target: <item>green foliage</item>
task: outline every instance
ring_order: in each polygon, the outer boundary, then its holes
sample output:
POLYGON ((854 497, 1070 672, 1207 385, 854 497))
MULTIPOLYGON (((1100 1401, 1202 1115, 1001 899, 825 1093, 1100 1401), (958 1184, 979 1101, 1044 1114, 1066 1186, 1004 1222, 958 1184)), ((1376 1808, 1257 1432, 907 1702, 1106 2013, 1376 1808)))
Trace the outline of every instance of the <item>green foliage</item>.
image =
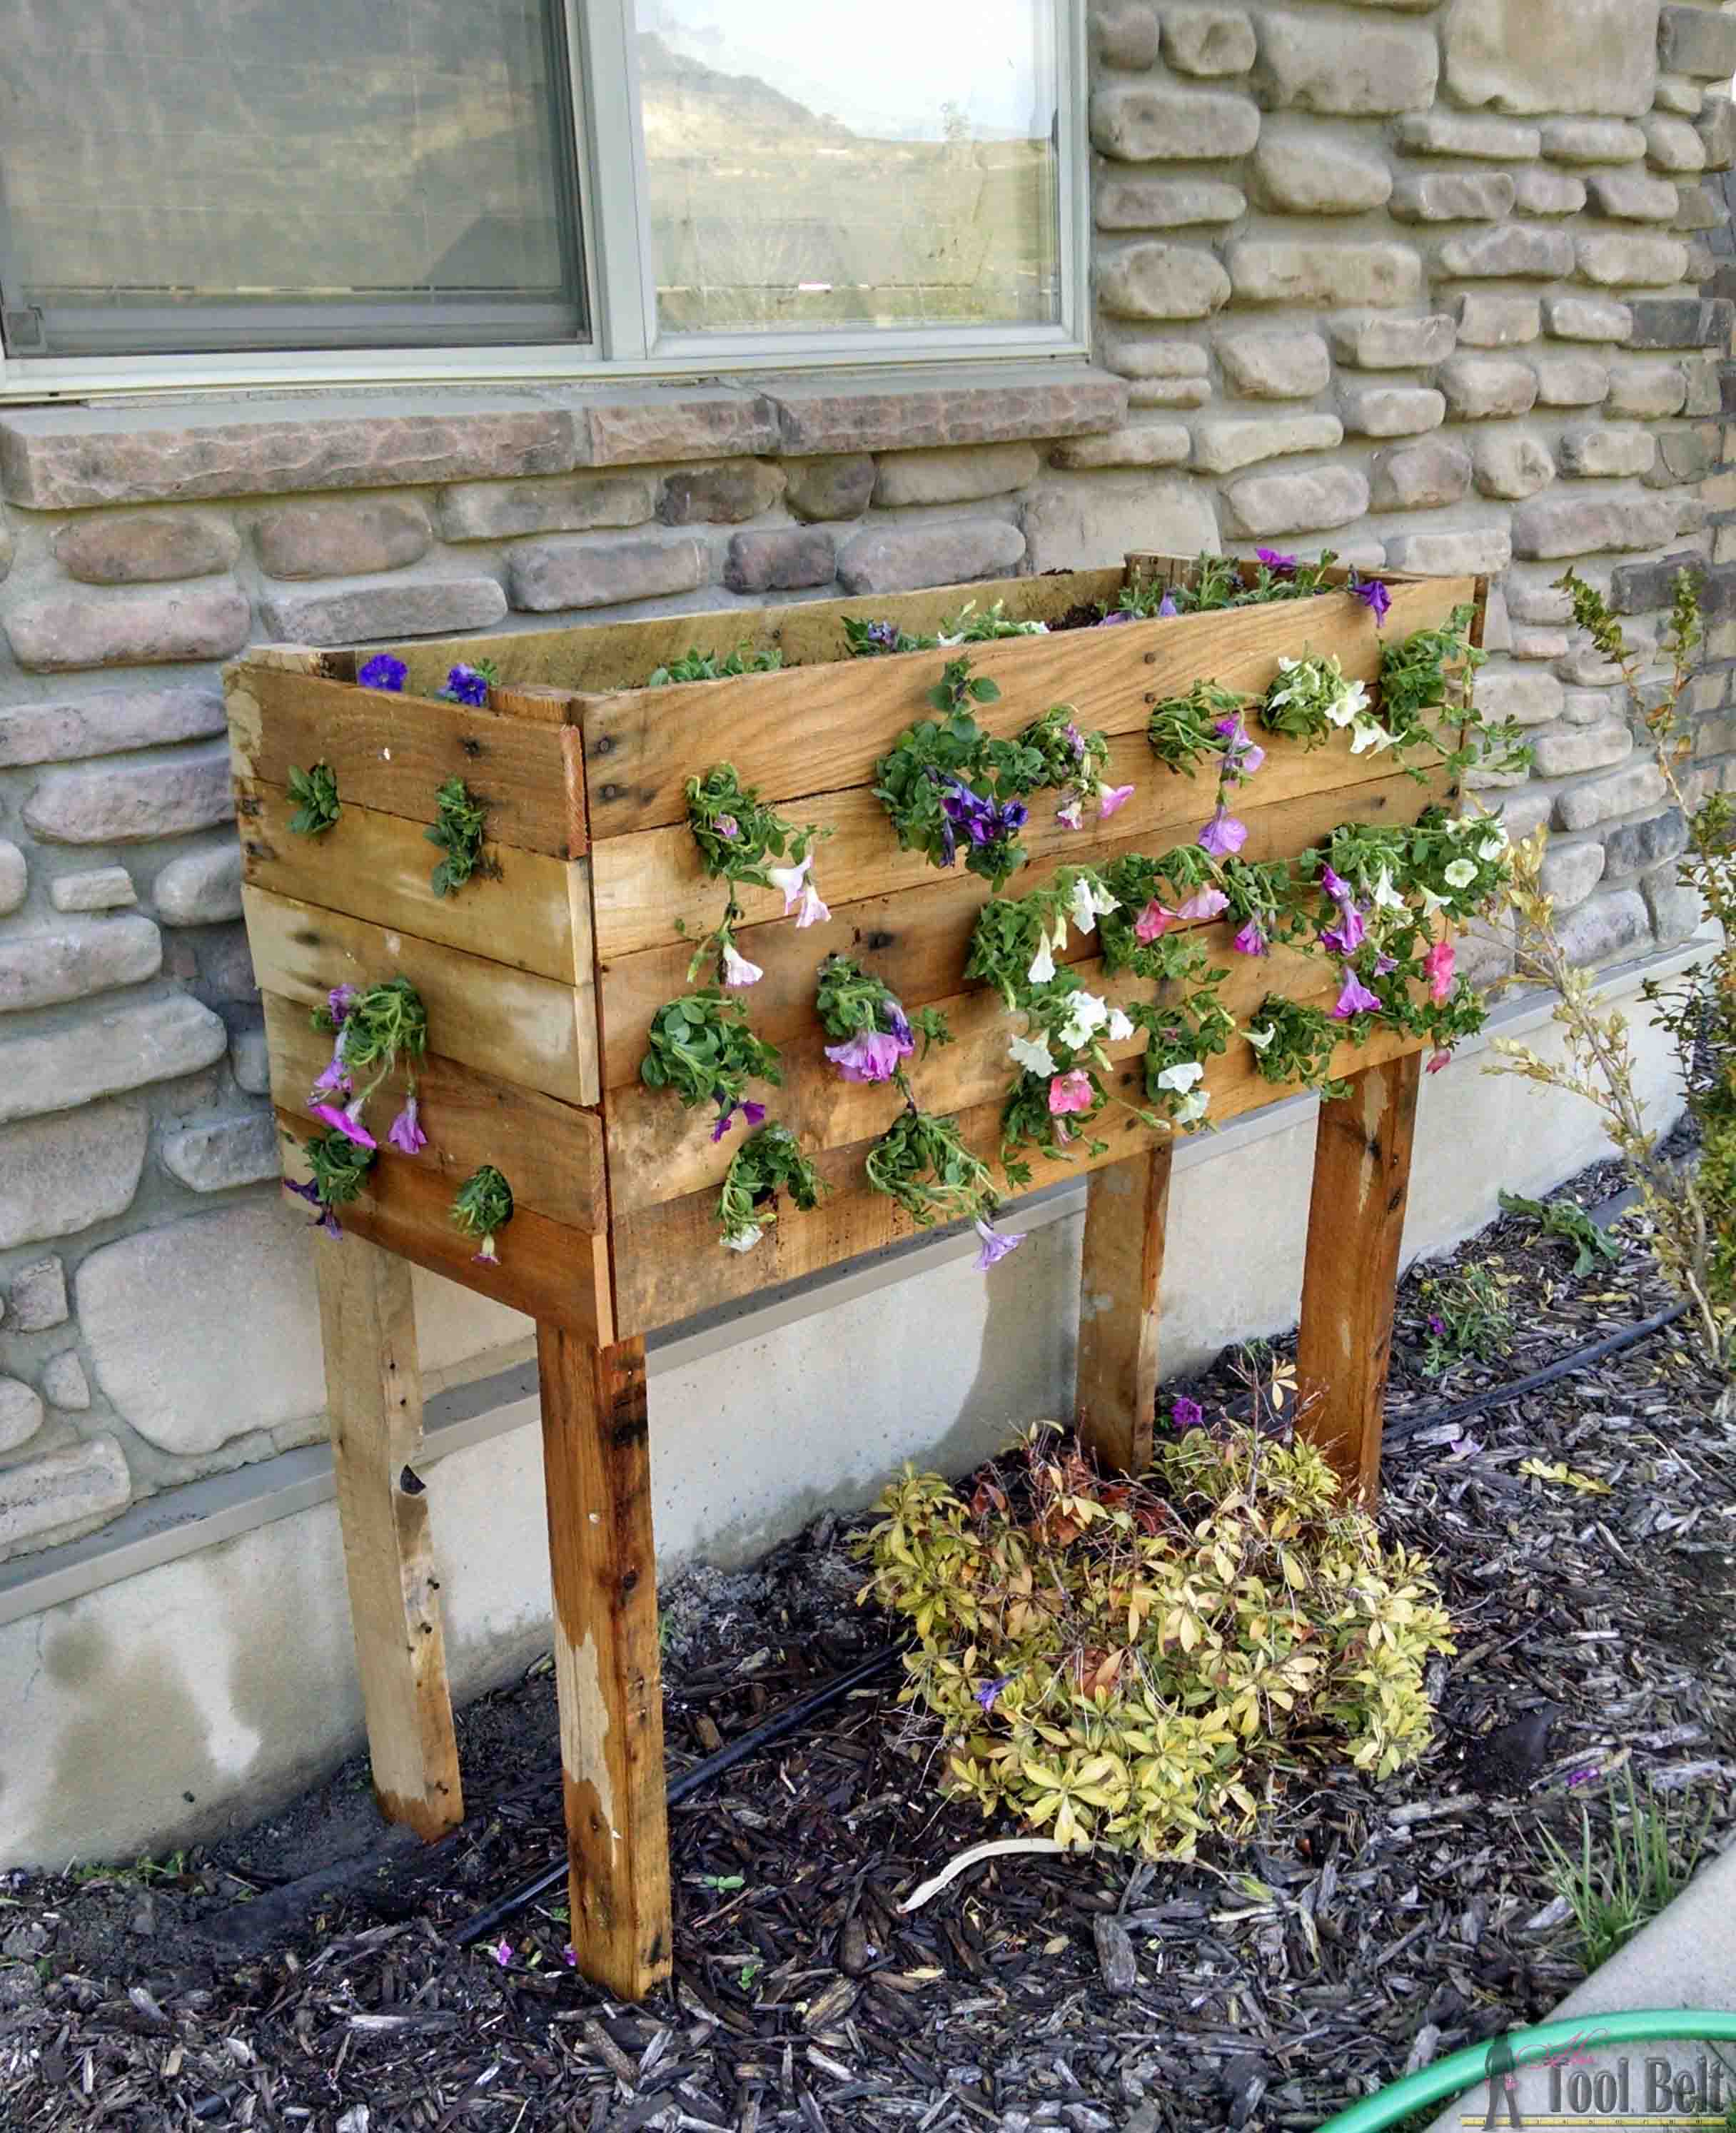
POLYGON ((435 791, 435 823, 424 832, 426 839, 440 849, 445 855, 432 871, 431 886, 435 894, 445 898, 464 885, 478 872, 489 878, 499 878, 498 864, 483 856, 484 808, 471 794, 465 782, 454 775, 444 782, 435 791))
POLYGON ((1419 1299, 1425 1313, 1427 1334, 1421 1365, 1427 1375, 1438 1376, 1464 1360, 1494 1361, 1508 1351, 1514 1332, 1513 1318, 1506 1303, 1504 1281, 1491 1268, 1473 1265, 1457 1274, 1424 1278, 1419 1283, 1419 1299))
POLYGON ((1659 1915, 1688 1885, 1710 1830, 1714 1811, 1710 1803, 1697 1827, 1667 1802, 1649 1794, 1643 1800, 1637 1795, 1631 1769, 1627 1772, 1625 1817, 1618 1801, 1609 1799, 1609 1829, 1594 1838, 1589 1808, 1580 1808, 1580 1845, 1575 1855, 1547 1831, 1541 1832, 1545 1866, 1556 1891, 1572 1907, 1585 1969, 1593 1972, 1621 1949, 1639 1928, 1659 1915))
POLYGON ((1172 599, 1176 613, 1185 614, 1310 598, 1339 589, 1325 581, 1337 557, 1329 550, 1313 562, 1300 562, 1275 570, 1263 561, 1256 564, 1251 582, 1244 583, 1240 567, 1233 558, 1202 552, 1195 563, 1191 581, 1171 585, 1160 580, 1142 580, 1123 591, 1117 603, 1118 611, 1144 619, 1156 615, 1166 596, 1172 599))
POLYGON ((1334 1051, 1344 1038, 1344 1027, 1321 1009, 1269 993, 1255 1014, 1244 1033, 1254 1052, 1257 1071, 1263 1080, 1277 1086, 1296 1085, 1315 1090, 1324 1100, 1330 1100, 1348 1094, 1349 1083, 1329 1074, 1334 1051))
POLYGON ((1242 714, 1249 701, 1243 696, 1205 680, 1196 680, 1185 696, 1166 699, 1153 708, 1147 720, 1147 738, 1155 756, 1173 770, 1191 775, 1199 762, 1209 758, 1215 768, 1224 754, 1224 739, 1217 729, 1219 720, 1242 714))
POLYGON ((477 1258, 492 1262, 496 1261, 495 1235, 511 1221, 514 1210, 513 1196, 507 1179, 497 1168, 486 1164, 478 1168, 456 1191, 450 1211, 452 1221, 467 1236, 479 1240, 477 1258))
POLYGON ((926 701, 936 710, 945 715, 964 711, 970 703, 987 704, 998 700, 1001 693, 998 684, 988 676, 971 677, 971 662, 966 656, 945 662, 940 679, 926 691, 926 701))
POLYGON ((688 1109, 714 1100, 726 1112, 742 1100, 748 1081, 757 1079, 780 1086, 782 1076, 777 1049, 757 1038, 748 1025, 746 1004, 712 986, 666 1003, 653 1017, 640 1078, 651 1088, 671 1088, 688 1109))
POLYGON ((955 685, 960 692, 983 687, 999 694, 991 681, 971 684, 958 679, 954 670, 968 670, 968 660, 950 662, 945 679, 929 696, 947 715, 908 726, 876 767, 874 792, 887 811, 902 849, 922 850, 935 867, 950 867, 963 848, 967 869, 998 888, 1024 863, 1027 854, 1016 839, 1026 817, 1021 798, 1038 783, 1044 770, 1041 756, 1019 742, 988 736, 964 703, 950 704, 955 685), (960 812, 979 814, 989 834, 978 842, 960 818, 960 812))
POLYGON ((748 1136, 733 1157, 719 1192, 717 1212, 725 1247, 740 1251, 752 1249, 777 1219, 777 1195, 785 1192, 800 1211, 811 1211, 829 1187, 786 1128, 772 1122, 748 1136))
POLYGON ((655 668, 644 686, 651 687, 731 677, 745 674, 780 671, 783 663, 781 651, 753 652, 744 641, 723 656, 691 648, 677 659, 655 668))
POLYGON ((1148 1102, 1177 1125, 1189 1129, 1204 1121, 1208 1102, 1203 1084, 1205 1060, 1224 1052, 1236 1028, 1233 1017, 1223 1005, 1214 988, 1229 973, 1222 968, 1205 973, 1209 983, 1181 1000, 1136 1004, 1129 1011, 1130 1019, 1149 1033, 1142 1060, 1144 1091, 1148 1102))
POLYGON ((302 1144, 310 1168, 314 1191, 319 1204, 329 1211, 359 1198, 376 1158, 376 1151, 334 1129, 315 1134, 302 1144))
POLYGON ((321 759, 305 772, 292 765, 287 773, 289 797, 297 804, 289 820, 289 829, 296 834, 312 836, 322 835, 339 821, 340 806, 335 775, 329 764, 321 759))
POLYGON ((427 1014, 418 990, 406 977, 398 976, 349 992, 341 1024, 329 1006, 314 1009, 310 1018, 316 1028, 341 1031, 337 1050, 345 1068, 353 1078, 377 1069, 376 1077, 391 1071, 402 1055, 413 1061, 425 1057, 427 1046, 427 1014))
POLYGON ((1572 1274, 1580 1278, 1592 1271, 1599 1260, 1614 1261, 1621 1258, 1621 1245, 1577 1203, 1565 1199, 1544 1202, 1503 1191, 1499 1194, 1499 1205, 1503 1211, 1531 1218, 1545 1235, 1561 1238, 1574 1247, 1575 1255, 1572 1274))
POLYGON ((1017 620, 1006 616, 1004 598, 979 614, 974 601, 967 602, 956 615, 943 620, 938 642, 943 647, 964 643, 992 642, 1005 638, 1046 633, 1047 625, 1041 620, 1017 620))
POLYGON ((1019 745, 1037 757, 1041 768, 1034 784, 1065 792, 1070 799, 1090 800, 1101 791, 1109 754, 1108 742, 1102 731, 1084 731, 1077 724, 1077 713, 1070 704, 1053 706, 1019 735, 1019 745))
POLYGON ((988 1167, 965 1147, 955 1120, 908 1107, 869 1151, 865 1165, 870 1184, 889 1197, 921 1227, 964 1219, 988 1219, 998 1201, 988 1167))
POLYGON ((882 1496, 879 1520, 862 1543, 873 1571, 864 1592, 909 1622, 918 1640, 904 1694, 936 1743, 942 1790, 1081 1848, 1094 1843, 1185 1860, 1210 1832, 1245 1836, 1255 1829, 1281 1779, 1302 1767, 1345 1764, 1381 1778, 1416 1760, 1431 1736, 1424 1664, 1451 1647, 1449 1624, 1421 1562, 1400 1548, 1383 1549, 1370 1518, 1338 1502, 1339 1484, 1318 1450, 1234 1429, 1195 1429, 1160 1448, 1149 1476, 1104 1481, 1070 1440, 1038 1432, 966 1498, 939 1476, 907 1475, 882 1496))
POLYGON ((732 885, 770 886, 769 870, 773 864, 796 865, 828 832, 812 824, 798 827, 759 799, 757 787, 742 786, 733 765, 722 762, 687 781, 685 788, 688 824, 709 878, 725 880, 732 885))

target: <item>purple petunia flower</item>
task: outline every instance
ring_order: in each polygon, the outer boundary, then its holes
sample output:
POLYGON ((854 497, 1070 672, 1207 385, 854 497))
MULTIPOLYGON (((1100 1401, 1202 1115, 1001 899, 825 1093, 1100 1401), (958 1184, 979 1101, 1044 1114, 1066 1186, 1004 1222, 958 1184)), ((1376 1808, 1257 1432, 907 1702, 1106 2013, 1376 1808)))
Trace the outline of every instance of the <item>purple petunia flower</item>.
POLYGON ((1262 956, 1269 953, 1269 942, 1258 920, 1250 918, 1234 936, 1233 945, 1239 952, 1249 956, 1262 956))
POLYGON ((841 1044, 825 1047, 825 1056, 838 1066, 841 1077, 849 1082, 881 1083, 890 1080, 901 1062, 911 1047, 892 1034, 863 1031, 841 1044))
POLYGON ((1426 1321, 1429 1331, 1437 1338, 1446 1338, 1448 1329, 1443 1318, 1437 1314, 1430 1314, 1426 1321))
POLYGON ((980 1218, 974 1225, 982 1243, 974 1265, 974 1271, 986 1272, 1019 1247, 1027 1233, 998 1233, 980 1218))
POLYGON ((1354 972, 1346 970, 1339 997, 1331 1013, 1333 1018, 1347 1020, 1359 1014, 1378 1011, 1381 1004, 1378 997, 1361 983, 1354 972))
POLYGON ((503 1968, 510 1966, 513 1958, 514 1951, 512 1944, 503 1939, 490 1951, 498 1963, 503 1968))
POLYGON ((369 1150, 377 1149, 377 1143, 360 1122, 356 1105, 353 1104, 340 1110, 333 1105, 322 1103, 311 1107, 312 1115, 358 1145, 369 1150))
POLYGON ((360 686, 392 691, 402 691, 407 673, 406 662, 383 652, 372 657, 359 668, 357 678, 360 686))
POLYGON ((1130 611, 1122 609, 1117 609, 1104 615, 1096 626, 1101 627, 1125 623, 1135 619, 1130 611))
POLYGON ((488 678, 475 668, 459 662, 452 667, 448 674, 445 692, 453 701, 471 707, 481 707, 486 705, 489 686, 488 678))
POLYGON ((1349 884, 1329 864, 1322 868, 1321 886, 1325 893, 1335 903, 1344 903, 1353 900, 1354 893, 1349 884))
POLYGON ((1202 831, 1198 840, 1199 845, 1214 857, 1225 857, 1240 852, 1248 834, 1247 825, 1229 814, 1221 803, 1211 820, 1202 831))
POLYGON ((752 1100, 745 1100, 740 1107, 745 1125, 750 1129, 756 1129, 762 1124, 767 1115, 764 1105, 752 1100))
POLYGON ((351 1077, 343 1062, 340 1052, 334 1049, 331 1060, 312 1085, 312 1094, 335 1093, 348 1096, 353 1092, 351 1077))
POLYGON ((974 1699, 986 1713, 992 1711, 999 1696, 1017 1678, 1010 1674, 986 1683, 974 1693, 974 1699))
POLYGON ((406 1155, 416 1155, 427 1144, 427 1137, 419 1125, 417 1097, 413 1094, 407 1096, 403 1108, 394 1119, 388 1131, 388 1140, 393 1147, 406 1155))
POLYGON ((714 831, 720 836, 729 840, 733 840, 739 836, 739 826, 736 819, 732 816, 726 814, 717 817, 714 825, 714 831))
POLYGON ((1107 820, 1113 816, 1133 795, 1136 787, 1132 782, 1125 785, 1099 787, 1099 820, 1107 820))
POLYGON ((1171 1426, 1178 1432, 1203 1427, 1205 1421, 1204 1408, 1199 1402, 1186 1395, 1176 1394, 1172 1397, 1170 1405, 1169 1419, 1171 1426))
POLYGON ((1224 773, 1245 780, 1258 772, 1266 760, 1266 751, 1248 735, 1241 712, 1217 722, 1216 731, 1225 739, 1224 773))
POLYGON ((1084 738, 1075 724, 1069 722, 1062 729, 1062 737, 1066 742, 1076 761, 1083 760, 1085 754, 1084 738))
POLYGON ((1179 616, 1180 610, 1175 600, 1172 592, 1166 591, 1157 611, 1158 619, 1173 619, 1179 616))
POLYGON ((961 780, 953 779, 950 789, 941 797, 942 810, 950 822, 966 834, 972 844, 980 845, 990 841, 993 803, 980 796, 961 780))
POLYGON ((312 1182, 299 1183, 286 1178, 282 1181, 284 1189, 290 1193, 301 1197, 316 1208, 322 1206, 317 1187, 312 1182))
POLYGON ((1298 567, 1298 560, 1296 556, 1264 547, 1258 547, 1256 551, 1258 561, 1274 575, 1285 578, 1293 576, 1298 567))
POLYGON ((890 1034, 908 1052, 915 1050, 909 1020, 900 1002, 888 995, 882 1004, 882 1011, 886 1017, 890 1034))
POLYGON ((344 983, 329 991, 328 996, 328 1011, 334 1022, 341 1024, 346 1018, 357 995, 358 988, 344 983))
POLYGON ((1378 628, 1382 625, 1392 604, 1391 593, 1384 583, 1378 580, 1363 580, 1353 571, 1350 576, 1349 590, 1369 609, 1378 628))
POLYGON ((865 634, 868 641, 885 651, 894 651, 897 648, 899 633, 897 625, 889 622, 877 622, 868 624, 865 634))

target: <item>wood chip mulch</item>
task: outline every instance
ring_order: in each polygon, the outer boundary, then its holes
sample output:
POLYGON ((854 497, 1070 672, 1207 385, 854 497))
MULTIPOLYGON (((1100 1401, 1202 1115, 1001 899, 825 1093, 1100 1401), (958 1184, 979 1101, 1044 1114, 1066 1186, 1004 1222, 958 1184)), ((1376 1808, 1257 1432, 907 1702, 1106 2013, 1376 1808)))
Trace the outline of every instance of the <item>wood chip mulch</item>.
MULTIPOLYGON (((470 1818, 430 1850, 382 1837, 359 1764, 248 1833, 151 1869, 68 1876, 0 1873, 0 2122, 7 2131, 252 2127, 349 2133, 627 2133, 642 2128, 1114 2133, 1306 2127, 1412 2067, 1550 2010, 1582 1975, 1540 1855, 1540 1829, 1576 1838, 1582 1803, 1601 1824, 1633 1774, 1729 1842, 1736 1758, 1736 1670, 1726 1632, 1736 1591, 1736 1439, 1680 1327, 1506 1408, 1440 1428, 1406 1423, 1657 1312, 1668 1302, 1627 1222, 1621 1260, 1571 1279, 1571 1250, 1508 1218, 1459 1254, 1506 1278, 1520 1336, 1499 1361, 1424 1378, 1416 1274, 1407 1281, 1395 1351, 1383 1519, 1387 1532, 1432 1554, 1458 1628, 1458 1654, 1435 1668, 1439 1738, 1422 1765, 1380 1787, 1336 1772, 1284 1797, 1259 1842, 1181 1867, 1025 1856, 976 1867, 913 1915, 897 1909, 912 1887, 987 1832, 971 1813, 938 1803, 889 1676, 679 1805, 671 1816, 678 1913, 674 1990, 642 2009, 608 2002, 566 1967, 564 1892, 461 1950, 462 1922, 560 1856, 552 1687, 546 1665, 460 1716, 470 1818), (1607 1482, 1608 1495, 1525 1476, 1531 1457, 1607 1482)), ((830 1518, 747 1573, 694 1572, 665 1596, 671 1770, 686 1767, 886 1640, 887 1625, 854 1606, 862 1571, 830 1518)), ((1234 1397, 1244 1359, 1227 1357, 1197 1391, 1234 1397)), ((1608 1167, 1568 1188, 1588 1206, 1615 1188, 1608 1167)))

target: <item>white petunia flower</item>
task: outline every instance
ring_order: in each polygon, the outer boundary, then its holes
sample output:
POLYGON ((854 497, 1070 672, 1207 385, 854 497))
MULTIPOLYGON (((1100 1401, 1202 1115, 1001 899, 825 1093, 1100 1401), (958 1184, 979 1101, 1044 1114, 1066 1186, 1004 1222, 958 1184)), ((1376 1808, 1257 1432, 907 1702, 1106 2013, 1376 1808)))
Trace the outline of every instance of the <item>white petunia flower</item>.
POLYGON ((1126 1041, 1133 1036, 1136 1026, 1121 1009, 1117 1008, 1111 1010, 1106 1027, 1106 1035, 1110 1042, 1118 1042, 1126 1041))
POLYGON ((1084 875, 1074 881, 1069 893, 1067 912, 1078 932, 1087 934, 1094 932, 1097 917, 1120 908, 1119 901, 1107 890, 1084 875))
POLYGON ((1378 750, 1395 744, 1397 736, 1381 727, 1371 716, 1357 718, 1352 727, 1352 755, 1359 755, 1371 749, 1378 750))
POLYGON ((1033 984, 1046 983, 1056 975, 1056 966, 1049 941, 1046 938, 1040 941, 1039 948, 1030 965, 1027 973, 1028 980, 1033 984))
POLYGON ((1395 888, 1392 881, 1389 869, 1383 867, 1372 891, 1371 902, 1377 907, 1402 912, 1407 908, 1406 899, 1395 888))
POLYGON ((1206 1116, 1209 1103, 1209 1093, 1202 1088, 1195 1091, 1176 1106, 1172 1115, 1177 1126, 1187 1127, 1198 1123, 1206 1116))
POLYGON ((1084 990, 1075 993, 1070 1001, 1070 1014, 1059 1033, 1060 1042, 1075 1050, 1088 1043, 1097 1031, 1107 1023, 1110 1012, 1106 1002, 1099 996, 1084 990))
POLYGON ((1014 1035, 1009 1038, 1008 1050, 1012 1060, 1026 1071, 1046 1077, 1052 1076, 1058 1070, 1046 1041, 1042 1038, 1014 1035))
POLYGON ((757 1225, 748 1224, 727 1235, 721 1240, 725 1248, 738 1253, 744 1253, 755 1248, 762 1240, 763 1231, 757 1225))
POLYGON ((1367 715, 1368 705, 1367 691, 1363 684, 1359 681, 1348 683, 1324 705, 1325 715, 1329 723, 1336 728, 1341 729, 1367 715))
POLYGON ((1205 1068, 1199 1062, 1181 1062, 1161 1070, 1157 1078, 1157 1086, 1183 1095, 1203 1078, 1205 1068))
POLYGON ((1499 860, 1504 855, 1508 848, 1508 843, 1504 835, 1488 836, 1477 846, 1478 856, 1486 863, 1493 863, 1499 860))
POLYGON ((1277 1033, 1274 1028, 1268 1025, 1259 1028, 1249 1028, 1243 1032, 1246 1040, 1257 1052, 1263 1053, 1273 1042, 1277 1033))
POLYGON ((1444 878, 1449 885, 1455 888, 1462 888, 1469 886, 1476 879, 1477 869, 1475 863, 1467 858, 1451 861, 1444 869, 1444 878))

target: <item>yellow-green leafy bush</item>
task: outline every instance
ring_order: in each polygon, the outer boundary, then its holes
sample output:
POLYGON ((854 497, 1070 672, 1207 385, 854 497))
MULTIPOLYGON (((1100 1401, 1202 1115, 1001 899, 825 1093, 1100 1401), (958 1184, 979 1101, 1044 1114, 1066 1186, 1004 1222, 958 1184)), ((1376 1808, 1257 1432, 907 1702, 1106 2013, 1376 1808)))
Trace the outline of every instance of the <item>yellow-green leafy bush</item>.
POLYGON ((903 1695, 940 1733, 943 1787, 991 1814, 999 1807, 1069 1844, 1136 1847, 1153 1859, 1190 1857, 1202 1834, 1248 1832, 1281 1777, 1337 1762, 1383 1777, 1416 1759, 1432 1734, 1422 1671, 1430 1656, 1452 1649, 1449 1621, 1421 1560, 1401 1548, 1382 1547, 1372 1518, 1340 1502, 1338 1481, 1315 1448, 1235 1429, 1195 1429, 1160 1449, 1152 1473, 1136 1481, 1101 1478, 1074 1440, 1041 1428, 964 1497, 940 1477, 907 1473, 882 1497, 879 1520, 862 1541, 874 1572, 865 1593, 910 1620, 917 1638, 903 1695))

